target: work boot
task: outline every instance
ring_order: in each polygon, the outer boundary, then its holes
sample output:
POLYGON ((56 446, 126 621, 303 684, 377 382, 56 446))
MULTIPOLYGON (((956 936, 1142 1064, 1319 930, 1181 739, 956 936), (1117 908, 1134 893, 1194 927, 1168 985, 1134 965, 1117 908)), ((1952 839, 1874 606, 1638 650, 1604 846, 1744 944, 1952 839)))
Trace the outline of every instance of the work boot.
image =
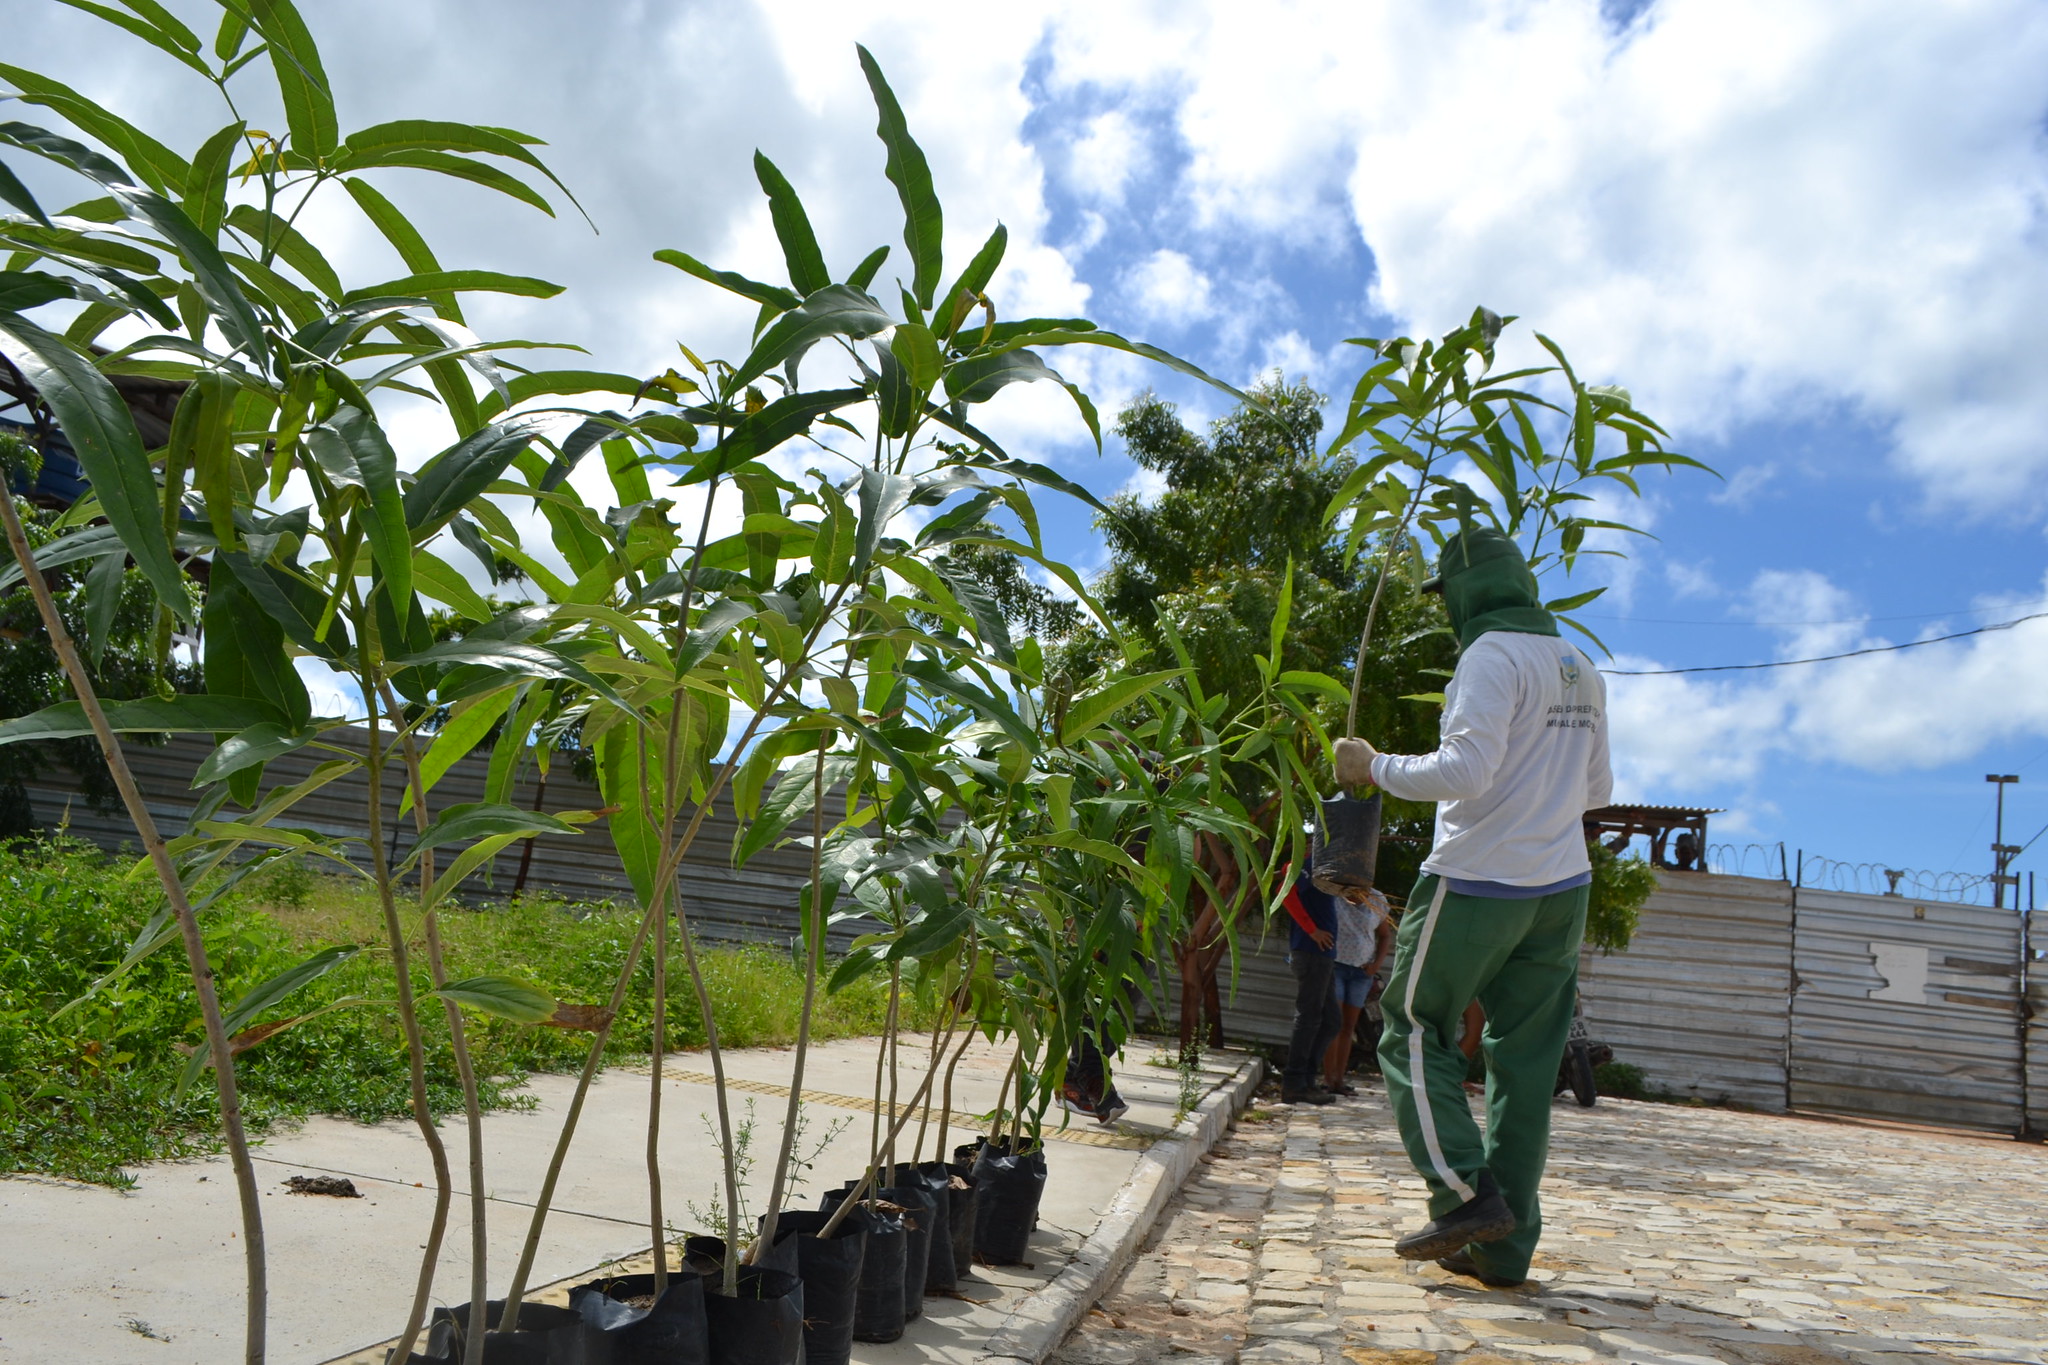
POLYGON ((1490 1274, 1480 1269, 1467 1248, 1461 1248, 1447 1255, 1437 1258, 1436 1263, 1439 1267, 1451 1273, 1474 1279, 1491 1288, 1507 1289, 1521 1287, 1527 1281, 1490 1274))
POLYGON ((1490 1171, 1480 1171, 1475 1196, 1451 1211, 1398 1241, 1395 1247, 1398 1256, 1412 1260, 1431 1260, 1448 1255, 1471 1243, 1484 1243, 1502 1239, 1516 1230, 1516 1219, 1500 1193, 1490 1171))
POLYGON ((1300 1088, 1283 1086, 1281 1098, 1281 1102, 1287 1104, 1303 1104, 1315 1106, 1325 1106, 1333 1103, 1335 1098, 1329 1092, 1314 1086, 1300 1088))

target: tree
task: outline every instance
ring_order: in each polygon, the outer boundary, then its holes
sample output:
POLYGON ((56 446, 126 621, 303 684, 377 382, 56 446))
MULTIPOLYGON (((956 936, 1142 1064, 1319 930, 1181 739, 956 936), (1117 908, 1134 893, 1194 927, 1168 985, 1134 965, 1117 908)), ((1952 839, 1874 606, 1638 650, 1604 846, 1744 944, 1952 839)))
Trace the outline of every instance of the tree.
MULTIPOLYGON (((1348 554, 1343 527, 1327 525, 1322 514, 1355 468, 1349 452, 1319 450, 1324 398, 1306 383, 1275 376, 1210 426, 1206 436, 1189 429, 1172 403, 1146 392, 1121 410, 1114 428, 1134 462, 1165 477, 1167 487, 1152 500, 1121 494, 1095 519, 1113 557, 1094 589, 1108 617, 1163 661, 1174 658, 1162 621, 1183 643, 1204 692, 1228 697, 1233 712, 1252 702, 1261 685, 1260 664, 1285 583, 1291 590, 1291 611, 1280 662, 1282 670, 1325 673, 1348 687, 1368 606, 1370 558, 1348 554)), ((1436 711, 1413 696, 1437 692, 1454 656, 1435 599, 1408 597, 1381 612, 1387 628, 1377 632, 1365 662, 1364 723, 1389 750, 1425 751, 1435 745, 1436 711)), ((1063 650, 1063 670, 1084 676, 1116 648, 1102 631, 1082 628, 1063 650)), ((1391 802, 1388 836, 1425 839, 1431 810, 1415 803, 1391 802)), ((1419 860, 1422 844, 1391 843, 1384 854, 1395 883, 1419 860)), ((1316 703, 1319 720, 1341 723, 1344 702, 1328 691, 1316 703)), ((1247 789, 1255 771, 1233 771, 1238 797, 1254 808, 1267 793, 1247 789)), ((1303 757, 1317 767, 1321 754, 1303 757)))

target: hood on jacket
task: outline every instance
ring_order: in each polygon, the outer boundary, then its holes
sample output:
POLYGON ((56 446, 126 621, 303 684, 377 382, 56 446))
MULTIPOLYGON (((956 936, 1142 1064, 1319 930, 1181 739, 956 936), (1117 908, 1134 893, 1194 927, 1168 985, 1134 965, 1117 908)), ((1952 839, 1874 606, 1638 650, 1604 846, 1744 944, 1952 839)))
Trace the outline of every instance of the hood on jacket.
POLYGON ((1556 636, 1560 633, 1555 617, 1542 607, 1538 584, 1519 548, 1507 534, 1489 526, 1464 530, 1448 539, 1439 558, 1437 576, 1424 583, 1423 590, 1441 592, 1461 651, 1490 630, 1556 636))

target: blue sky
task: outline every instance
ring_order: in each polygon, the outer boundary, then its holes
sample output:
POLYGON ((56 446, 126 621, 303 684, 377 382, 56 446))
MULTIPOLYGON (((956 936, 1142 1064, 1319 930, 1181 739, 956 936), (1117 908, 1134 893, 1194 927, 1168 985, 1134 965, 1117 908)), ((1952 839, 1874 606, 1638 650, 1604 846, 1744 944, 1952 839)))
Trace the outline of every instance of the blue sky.
MULTIPOLYGON (((495 303, 471 317, 482 332, 576 340, 607 368, 663 368, 678 337, 702 352, 737 353, 751 314, 648 258, 664 245, 763 276, 780 268, 748 159, 761 146, 801 189, 838 268, 901 233, 851 44, 866 41, 885 65, 933 162, 956 262, 1001 218, 1013 247, 993 292, 1005 314, 1083 312, 1245 383, 1275 368, 1341 394, 1359 369, 1345 336, 1443 330, 1483 303, 1556 337, 1590 379, 1624 383, 1685 449, 1726 476, 1655 480, 1632 519, 1655 530, 1624 565, 1586 571, 1615 589, 1588 614, 1626 668, 1669 668, 1801 657, 1955 631, 2048 609, 2048 387, 2038 379, 2048 319, 2048 9, 2018 0, 1844 5, 1704 0, 1221 5, 1052 3, 1023 13, 917 4, 413 4, 360 0, 344 26, 309 4, 350 128, 406 115, 511 124, 541 135, 603 234, 459 187, 383 181, 452 262, 542 274, 570 287, 561 299, 495 303)), ((2023 841, 2048 818, 2048 621, 1970 640, 1829 666, 1611 683, 1621 788, 1636 800, 1729 807, 1715 839, 1779 841, 1851 862, 1982 872, 1990 839, 1990 771, 2015 772, 2007 835, 2023 841)), ((53 5, 11 14, 10 59, 61 76, 189 148, 222 122, 169 62, 53 5)), ((1062 394, 1011 389, 992 420, 1004 440, 1107 494, 1130 485, 1134 469, 1114 448, 1097 458, 1062 394)), ((1058 361, 1108 411, 1150 384, 1203 420, 1219 411, 1211 393, 1117 358, 1058 361)), ((386 251, 341 202, 306 219, 349 278, 372 279, 386 251)), ((1085 514, 1047 507, 1053 545, 1083 568, 1103 558, 1085 514)), ((418 413, 411 460, 437 448, 433 415, 418 413)))

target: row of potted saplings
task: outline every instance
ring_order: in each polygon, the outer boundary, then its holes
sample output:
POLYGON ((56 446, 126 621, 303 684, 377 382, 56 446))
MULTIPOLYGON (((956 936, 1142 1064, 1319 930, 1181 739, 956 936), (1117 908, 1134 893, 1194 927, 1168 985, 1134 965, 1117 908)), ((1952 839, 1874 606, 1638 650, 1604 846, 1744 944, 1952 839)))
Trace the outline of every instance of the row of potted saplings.
MULTIPOLYGON (((922 1311, 925 1296, 953 1294, 975 1264, 1023 1264, 1048 1175, 1040 1141, 1002 1132, 998 1134, 955 1149, 954 1160, 875 1165, 823 1197, 820 1209, 774 1213, 771 1247, 750 1246, 729 1285, 725 1239, 700 1235, 685 1239, 681 1270, 660 1278, 651 1272, 603 1277, 571 1290, 569 1307, 527 1304, 513 1332, 490 1332, 484 1341, 489 1365, 848 1365, 854 1342, 893 1342, 922 1311)), ((461 1360, 469 1314, 467 1306, 436 1309, 425 1353, 412 1354, 414 1365, 461 1360)))

